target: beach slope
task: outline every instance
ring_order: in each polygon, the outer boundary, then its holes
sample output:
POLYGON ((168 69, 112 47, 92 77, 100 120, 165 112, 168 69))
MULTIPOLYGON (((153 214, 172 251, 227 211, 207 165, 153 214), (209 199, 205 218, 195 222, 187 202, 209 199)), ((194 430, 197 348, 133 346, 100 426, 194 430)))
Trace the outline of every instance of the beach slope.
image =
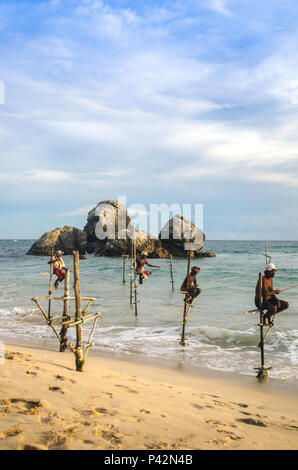
POLYGON ((0 368, 0 449, 119 449, 298 449, 298 398, 267 393, 266 386, 254 389, 219 380, 193 377, 175 370, 98 357, 90 354, 83 373, 74 371, 74 357, 70 352, 60 353, 54 351, 11 345, 6 347, 5 362, 0 368))

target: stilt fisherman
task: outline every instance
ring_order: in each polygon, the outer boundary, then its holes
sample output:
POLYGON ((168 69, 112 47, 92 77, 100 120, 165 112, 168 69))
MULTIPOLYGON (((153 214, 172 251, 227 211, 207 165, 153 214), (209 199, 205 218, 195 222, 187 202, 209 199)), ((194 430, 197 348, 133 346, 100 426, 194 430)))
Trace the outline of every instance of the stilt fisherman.
POLYGON ((195 266, 191 268, 191 270, 190 274, 185 278, 181 286, 181 291, 185 291, 186 293, 185 298, 185 302, 189 304, 191 304, 196 297, 201 293, 201 289, 199 287, 198 289, 198 284, 196 279, 196 275, 200 272, 200 268, 195 266))
POLYGON ((277 299, 276 295, 280 294, 280 290, 274 290, 273 283, 273 279, 275 274, 278 270, 274 264, 275 263, 271 263, 266 265, 263 278, 262 279, 262 291, 263 303, 264 304, 260 305, 259 300, 259 279, 256 287, 255 304, 258 308, 264 310, 268 310, 264 316, 264 323, 268 325, 273 326, 272 319, 273 316, 287 309, 289 306, 288 302, 277 299))
POLYGON ((57 275, 57 279, 55 282, 55 289, 57 289, 59 285, 65 278, 65 265, 61 255, 65 254, 62 251, 58 250, 48 263, 49 264, 53 264, 53 274, 57 275))
POLYGON ((142 251, 141 256, 137 258, 137 262, 136 271, 139 276, 139 284, 143 285, 143 280, 145 279, 149 279, 149 278, 152 273, 152 271, 147 271, 144 266, 146 265, 150 267, 159 268, 161 267, 158 265, 154 265, 149 263, 147 259, 148 254, 146 251, 142 251))

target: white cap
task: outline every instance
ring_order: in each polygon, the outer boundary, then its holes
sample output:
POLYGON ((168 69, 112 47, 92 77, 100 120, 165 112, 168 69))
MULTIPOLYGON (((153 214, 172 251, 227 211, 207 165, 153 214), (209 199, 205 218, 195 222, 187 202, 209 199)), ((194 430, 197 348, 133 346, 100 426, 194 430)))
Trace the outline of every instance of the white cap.
POLYGON ((141 254, 145 256, 148 256, 148 253, 146 251, 142 251, 142 253, 141 254))
POLYGON ((271 264, 267 264, 265 267, 265 271, 264 269, 265 273, 266 271, 270 271, 274 270, 276 271, 278 270, 275 265, 274 263, 269 263, 271 264))

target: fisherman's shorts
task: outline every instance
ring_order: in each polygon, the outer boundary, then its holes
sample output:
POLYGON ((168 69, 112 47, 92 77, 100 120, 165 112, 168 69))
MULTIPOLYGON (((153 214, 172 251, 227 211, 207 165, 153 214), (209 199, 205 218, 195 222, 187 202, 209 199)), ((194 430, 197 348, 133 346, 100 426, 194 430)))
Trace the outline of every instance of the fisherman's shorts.
POLYGON ((190 295, 193 299, 197 297, 201 292, 201 289, 194 287, 192 287, 187 290, 188 295, 190 295))
POLYGON ((65 276, 65 274, 63 270, 61 269, 54 269, 53 274, 54 272, 55 276, 56 274, 59 280, 60 281, 64 280, 65 276))
POLYGON ((271 315, 276 314, 274 313, 279 313, 287 309, 289 306, 288 302, 281 300, 279 300, 274 296, 268 300, 263 302, 262 309, 267 310, 267 313, 271 315))

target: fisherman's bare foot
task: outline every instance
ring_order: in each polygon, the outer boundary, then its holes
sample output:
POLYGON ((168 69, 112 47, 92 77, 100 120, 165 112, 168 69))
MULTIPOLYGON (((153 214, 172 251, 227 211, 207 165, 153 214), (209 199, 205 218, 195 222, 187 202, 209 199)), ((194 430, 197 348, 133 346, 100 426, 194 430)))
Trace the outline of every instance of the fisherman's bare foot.
POLYGON ((274 324, 272 320, 272 317, 268 317, 263 319, 265 320, 264 323, 265 325, 269 326, 273 326, 274 324))

